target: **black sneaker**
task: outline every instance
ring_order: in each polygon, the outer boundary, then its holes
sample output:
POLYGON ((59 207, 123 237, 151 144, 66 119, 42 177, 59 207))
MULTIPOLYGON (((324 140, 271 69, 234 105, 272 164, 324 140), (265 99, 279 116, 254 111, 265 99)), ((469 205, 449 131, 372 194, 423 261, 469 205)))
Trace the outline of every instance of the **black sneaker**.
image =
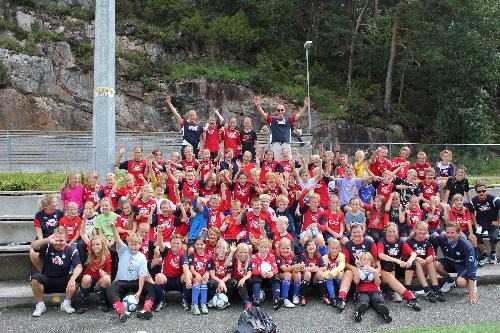
POLYGON ((440 291, 434 291, 435 296, 437 301, 441 302, 445 302, 447 300, 444 297, 442 292, 440 291))
POLYGON ((137 316, 138 318, 147 320, 151 319, 154 315, 155 314, 151 311, 148 311, 143 309, 143 310, 137 312, 137 316))
POLYGON ((79 314, 83 314, 88 311, 89 307, 88 308, 88 303, 84 302, 82 302, 80 307, 76 312, 79 314))
POLYGON ((341 312, 345 309, 345 303, 346 303, 344 299, 343 298, 339 298, 337 302, 337 309, 340 313, 341 312))
POLYGON ((181 302, 181 306, 185 311, 189 311, 190 310, 190 306, 189 305, 185 299, 182 299, 181 302))
POLYGON ((283 298, 279 298, 273 301, 273 306, 274 310, 277 310, 282 307, 284 303, 284 299, 283 298))
POLYGON ((161 301, 156 305, 156 306, 154 310, 156 311, 154 312, 160 312, 165 306, 165 302, 161 301))
POLYGON ((420 311, 421 310, 421 306, 416 298, 414 298, 407 301, 407 306, 411 308, 416 311, 420 311))
POLYGON ((99 307, 99 309, 103 312, 109 312, 111 309, 110 305, 106 302, 101 302, 103 303, 100 303, 98 307, 99 307))
POLYGON ((338 299, 336 298, 332 298, 331 301, 331 306, 333 307, 337 307, 338 301, 338 299))
POLYGON ((387 323, 393 322, 392 321, 392 317, 388 314, 384 315, 382 315, 383 320, 387 323))
POLYGON ((433 291, 430 291, 426 293, 426 300, 431 303, 436 303, 437 301, 436 296, 433 291))
POLYGON ((119 314, 119 321, 123 323, 127 321, 130 317, 130 313, 126 312, 125 312, 121 314, 119 314))
POLYGON ((359 311, 355 311, 355 322, 361 322, 362 320, 362 313, 359 311))

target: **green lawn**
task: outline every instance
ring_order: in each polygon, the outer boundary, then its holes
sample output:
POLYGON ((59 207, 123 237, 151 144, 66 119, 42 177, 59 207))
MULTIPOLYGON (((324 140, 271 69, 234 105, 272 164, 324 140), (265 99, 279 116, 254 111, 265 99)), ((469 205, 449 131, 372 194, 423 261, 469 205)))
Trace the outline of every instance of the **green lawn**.
POLYGON ((495 322, 490 322, 475 324, 458 325, 438 326, 433 326, 417 328, 399 329, 390 329, 377 332, 384 332, 413 333, 443 333, 447 332, 460 333, 479 332, 484 333, 496 333, 500 332, 500 321, 495 322))

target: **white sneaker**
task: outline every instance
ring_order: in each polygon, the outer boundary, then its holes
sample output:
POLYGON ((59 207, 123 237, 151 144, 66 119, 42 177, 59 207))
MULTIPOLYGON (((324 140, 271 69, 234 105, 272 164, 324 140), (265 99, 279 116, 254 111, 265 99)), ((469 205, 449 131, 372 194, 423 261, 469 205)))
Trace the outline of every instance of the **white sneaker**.
POLYGON ((294 305, 298 305, 300 302, 299 296, 293 296, 293 300, 292 301, 294 305))
POLYGON ((71 314, 75 312, 75 310, 71 305, 71 301, 67 300, 65 300, 61 303, 60 308, 60 310, 69 314, 71 314))
POLYGON ((214 307, 213 303, 213 299, 210 299, 207 303, 207 307, 209 308, 213 308, 214 307))
POLYGON ((393 292, 392 297, 392 301, 397 303, 401 303, 403 300, 401 295, 396 292, 393 292))
POLYGON ((413 294, 416 296, 422 296, 426 295, 426 292, 424 290, 420 289, 421 290, 417 290, 413 291, 413 294))
POLYGON ((36 308, 32 315, 34 317, 40 317, 45 311, 46 313, 46 307, 43 301, 41 301, 36 304, 36 308))
POLYGON ((477 295, 478 289, 477 284, 477 280, 474 280, 474 293, 476 293, 477 295))
POLYGON ((456 282, 445 282, 441 288, 440 291, 444 293, 446 293, 450 291, 450 289, 454 288, 456 286, 455 283, 456 282))
POLYGON ((283 304, 285 308, 294 308, 295 306, 289 299, 285 298, 284 300, 284 304, 283 304))

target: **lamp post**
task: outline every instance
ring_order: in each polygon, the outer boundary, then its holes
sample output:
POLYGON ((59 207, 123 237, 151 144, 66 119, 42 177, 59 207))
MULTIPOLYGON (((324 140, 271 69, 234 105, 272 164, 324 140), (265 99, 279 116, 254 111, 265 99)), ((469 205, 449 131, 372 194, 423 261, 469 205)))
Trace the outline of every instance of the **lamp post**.
POLYGON ((312 41, 306 41, 304 45, 305 52, 306 56, 306 63, 307 83, 307 95, 309 100, 308 109, 308 133, 311 134, 311 110, 310 89, 310 82, 309 69, 308 52, 312 45, 312 41))

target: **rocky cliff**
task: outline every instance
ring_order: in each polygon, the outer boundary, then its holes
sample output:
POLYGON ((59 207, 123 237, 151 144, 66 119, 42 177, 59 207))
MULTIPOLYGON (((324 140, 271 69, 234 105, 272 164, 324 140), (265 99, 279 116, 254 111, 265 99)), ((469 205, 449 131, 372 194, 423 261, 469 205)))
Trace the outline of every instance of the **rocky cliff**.
MULTIPOLYGON (((47 130, 90 130, 92 122, 92 101, 93 81, 91 68, 92 64, 92 45, 94 34, 93 22, 67 15, 53 14, 27 7, 17 6, 7 3, 0 8, 0 18, 4 24, 0 28, 0 58, 8 78, 5 88, 0 89, 0 129, 47 130)), ((143 82, 129 81, 118 75, 116 103, 116 130, 147 131, 179 130, 164 102, 163 95, 171 94, 178 109, 183 113, 193 108, 199 112, 199 118, 204 120, 213 107, 221 108, 224 118, 250 116, 254 122, 254 128, 259 129, 263 124, 252 102, 253 90, 234 82, 215 81, 200 77, 173 81, 157 78, 153 87, 145 87, 143 82)), ((404 137, 400 126, 393 126, 391 131, 365 127, 316 112, 313 106, 312 123, 313 138, 317 142, 331 142, 337 140, 344 142, 381 142, 404 137)), ((165 46, 119 34, 116 39, 117 51, 117 66, 123 69, 130 65, 121 55, 131 51, 139 52, 152 61, 161 60, 165 62, 182 57, 165 46)), ((288 111, 294 111, 301 107, 297 103, 274 96, 263 96, 263 107, 271 112, 277 103, 283 103, 288 111)), ((76 4, 91 8, 92 0, 59 0, 65 4, 76 4)), ((307 117, 303 117, 302 127, 307 129, 307 117)))

